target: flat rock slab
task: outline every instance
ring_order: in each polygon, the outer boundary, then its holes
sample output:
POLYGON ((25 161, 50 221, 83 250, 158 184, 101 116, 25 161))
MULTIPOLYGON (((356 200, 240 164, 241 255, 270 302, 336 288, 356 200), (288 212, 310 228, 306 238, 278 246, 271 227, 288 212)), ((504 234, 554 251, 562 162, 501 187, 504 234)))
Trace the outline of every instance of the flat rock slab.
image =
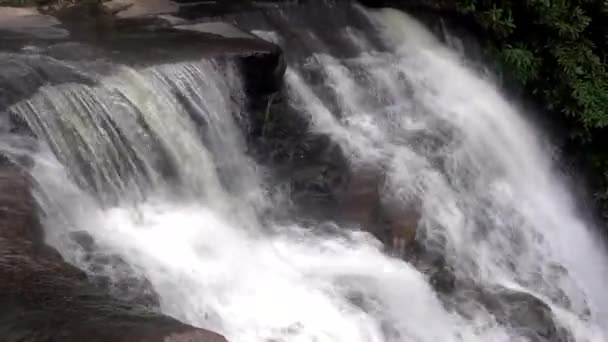
MULTIPOLYGON (((112 3, 118 8, 129 6, 124 11, 134 11, 141 6, 146 6, 148 15, 139 16, 145 12, 138 12, 135 18, 121 18, 108 12, 94 3, 84 2, 64 8, 55 13, 55 18, 41 15, 35 9, 5 10, 4 18, 10 18, 10 23, 6 22, 0 25, 0 51, 20 55, 37 55, 58 59, 59 65, 66 59, 85 62, 102 60, 117 64, 122 64, 138 68, 153 65, 210 59, 230 60, 242 66, 247 89, 254 93, 263 93, 276 90, 281 81, 285 66, 282 59, 282 51, 277 45, 263 40, 248 33, 227 22, 215 20, 202 23, 191 22, 174 14, 151 15, 174 7, 169 2, 118 0, 104 3, 105 7, 112 3), (34 22, 33 17, 45 18, 47 26, 34 22), (69 46, 74 47, 67 49, 57 49, 56 46, 69 46), (41 31, 33 34, 29 31, 37 29, 41 31), (50 40, 44 37, 64 37, 50 40), (92 56, 88 51, 96 51, 92 56), (56 50, 64 51, 57 55, 56 50)), ((0 94, 0 110, 19 99, 28 96, 23 90, 16 94, 0 94)))
POLYGON ((257 37, 240 29, 233 25, 225 22, 207 22, 203 23, 189 24, 176 25, 175 27, 176 29, 199 32, 203 33, 216 35, 225 38, 236 38, 253 39, 257 39, 257 37))
POLYGON ((167 0, 114 0, 103 3, 104 9, 120 18, 131 18, 155 15, 176 13, 179 9, 179 5, 173 1, 167 0))
POLYGON ((0 7, 0 24, 5 22, 16 17, 41 15, 36 7, 0 7))
POLYGON ((59 20, 52 16, 42 14, 35 8, 24 8, 0 7, 0 31, 7 31, 16 34, 30 35, 36 37, 46 39, 58 39, 67 37, 70 32, 57 26, 61 24, 59 20))

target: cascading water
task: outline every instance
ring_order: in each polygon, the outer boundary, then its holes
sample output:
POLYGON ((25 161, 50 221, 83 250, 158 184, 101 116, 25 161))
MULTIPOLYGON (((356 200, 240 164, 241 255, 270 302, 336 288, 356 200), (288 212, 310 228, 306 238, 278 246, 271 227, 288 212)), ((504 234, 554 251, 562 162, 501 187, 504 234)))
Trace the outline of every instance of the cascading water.
MULTIPOLYGON (((427 275, 409 263, 385 254, 379 242, 366 232, 345 229, 339 236, 318 234, 295 223, 275 222, 263 214, 277 204, 272 189, 272 179, 247 155, 238 116, 245 107, 237 74, 229 65, 207 62, 185 63, 137 69, 113 66, 111 73, 85 75, 92 80, 86 84, 71 82, 41 87, 34 96, 10 106, 9 113, 22 118, 44 143, 32 155, 35 163, 32 170, 49 242, 79 267, 95 273, 85 250, 72 239, 74 233, 85 231, 95 240, 95 253, 115 254, 131 266, 130 272, 147 279, 160 298, 160 310, 185 322, 221 332, 231 341, 548 341, 549 336, 539 336, 495 315, 480 296, 504 293, 531 295, 549 305, 558 325, 566 330, 577 341, 605 341, 608 300, 601 287, 608 278, 608 268, 603 248, 574 210, 571 197, 554 174, 533 131, 490 82, 466 67, 458 56, 436 41, 419 23, 400 12, 388 10, 370 13, 357 9, 380 38, 347 26, 337 34, 356 54, 343 58, 330 53, 313 53, 303 61, 287 53, 290 65, 285 76, 291 105, 310 120, 312 128, 339 143, 355 169, 373 167, 386 174, 381 196, 399 203, 419 202, 421 217, 417 233, 427 246, 439 246, 452 272, 468 291, 440 295, 432 286, 427 275)), ((25 150, 9 136, 4 136, 1 148, 11 157, 25 150)), ((316 48, 331 45, 304 26, 297 27, 316 48)), ((287 45, 280 31, 257 32, 287 45)), ((111 269, 102 271, 119 281, 122 276, 111 269)))
MULTIPOLYGON (((381 31, 381 37, 388 46, 388 52, 377 50, 362 32, 350 27, 341 32, 343 43, 363 51, 354 57, 336 58, 326 53, 315 53, 303 62, 293 64, 286 75, 293 105, 308 116, 315 130, 332 137, 347 152, 355 166, 374 165, 386 173, 382 196, 405 203, 415 198, 421 202, 422 218, 418 230, 423 230, 427 245, 440 244, 448 262, 461 279, 468 279, 489 288, 497 286, 533 294, 550 304, 559 321, 570 329, 578 340, 602 340, 601 330, 606 326, 596 326, 593 322, 606 322, 606 299, 601 285, 607 275, 604 247, 574 211, 571 197, 552 172, 548 155, 515 108, 500 95, 491 82, 464 65, 462 58, 444 46, 423 26, 405 14, 394 10, 383 10, 366 15, 381 31)), ((310 46, 325 46, 321 35, 309 34, 310 46)), ((280 33, 263 31, 259 35, 281 42, 280 33)))

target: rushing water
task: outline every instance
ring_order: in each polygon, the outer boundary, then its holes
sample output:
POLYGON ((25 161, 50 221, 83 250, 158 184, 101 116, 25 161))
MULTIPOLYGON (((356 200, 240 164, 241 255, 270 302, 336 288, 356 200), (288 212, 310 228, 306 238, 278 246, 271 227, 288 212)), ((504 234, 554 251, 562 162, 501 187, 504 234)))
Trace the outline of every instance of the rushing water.
MULTIPOLYGON (((186 322, 223 333, 231 341, 332 341, 341 342, 402 341, 541 341, 498 319, 472 297, 462 296, 452 304, 432 288, 427 276, 405 261, 386 255, 380 243, 367 233, 347 229, 339 236, 319 235, 294 223, 274 222, 263 215, 290 194, 274 195, 272 180, 246 153, 240 122, 245 100, 237 73, 230 66, 213 62, 194 62, 137 69, 114 65, 111 73, 87 72, 88 84, 73 82, 43 86, 30 98, 14 104, 8 111, 22 118, 44 143, 35 149, 32 173, 38 184, 37 194, 50 243, 59 249, 68 260, 86 270, 94 271, 86 251, 71 238, 75 232, 88 232, 96 242, 96 253, 118 255, 131 266, 130 272, 149 281, 159 295, 161 310, 186 322)), ((418 229, 428 245, 439 245, 457 278, 485 289, 502 288, 533 295, 550 305, 558 325, 566 328, 576 341, 605 341, 608 299, 602 286, 608 281, 608 265, 604 249, 590 227, 577 215, 570 194, 552 170, 551 161, 532 128, 523 119, 520 112, 502 96, 492 82, 468 68, 460 56, 442 45, 420 24, 400 11, 386 10, 369 13, 358 10, 378 36, 347 26, 335 34, 357 52, 346 57, 326 52, 312 53, 303 60, 293 55, 285 78, 290 104, 309 120, 314 131, 325 134, 342 147, 354 168, 373 166, 386 174, 381 195, 397 202, 420 201, 421 218, 418 229)), ((5 138, 1 148, 11 156, 31 150, 5 138)), ((287 45, 282 31, 267 27, 257 34, 287 45)), ((317 46, 332 45, 314 32, 295 26, 317 46)), ((124 276, 111 269, 100 270, 119 280, 124 276)))

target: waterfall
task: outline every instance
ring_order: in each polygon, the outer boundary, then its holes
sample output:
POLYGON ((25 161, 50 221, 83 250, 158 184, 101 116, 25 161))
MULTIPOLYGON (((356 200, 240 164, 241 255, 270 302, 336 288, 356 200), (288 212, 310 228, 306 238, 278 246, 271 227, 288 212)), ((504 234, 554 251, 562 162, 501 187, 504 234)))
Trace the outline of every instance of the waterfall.
POLYGON ((10 105, 7 113, 24 121, 39 141, 7 131, 0 134, 0 150, 18 163, 24 154, 33 161, 31 173, 48 242, 72 263, 89 273, 109 276, 116 284, 126 277, 147 282, 159 298, 158 310, 185 322, 223 333, 231 342, 274 341, 399 342, 462 341, 549 341, 556 336, 581 342, 605 341, 608 334, 608 296, 602 287, 608 280, 608 260, 601 239, 576 211, 573 198, 557 173, 539 136, 518 107, 509 101, 486 75, 481 74, 413 18, 396 10, 369 11, 351 6, 341 28, 327 33, 327 26, 314 27, 302 16, 292 24, 298 36, 284 28, 296 14, 282 10, 271 22, 240 22, 258 35, 284 46, 289 66, 285 78, 288 104, 309 122, 312 132, 327 136, 342 149, 354 171, 371 168, 384 175, 379 195, 390 203, 415 203, 420 213, 416 236, 426 249, 440 249, 445 265, 459 282, 452 294, 437 290, 424 265, 387 254, 378 240, 358 227, 339 227, 340 234, 320 234, 298 220, 275 220, 267 213, 278 209, 290 194, 277 190, 271 173, 248 154, 244 134, 247 106, 238 70, 228 62, 198 61, 135 68, 108 63, 92 68, 40 56, 31 58, 81 74, 86 83, 73 79, 41 85, 33 96, 10 105), (515 307, 540 303, 549 309, 531 317, 550 315, 544 322, 523 322, 540 325, 555 321, 556 331, 540 334, 525 327, 517 313, 540 309, 515 307), (99 261, 99 256, 112 256, 129 267, 99 261), (84 233, 94 242, 87 245, 77 237, 84 233), (496 315, 497 306, 514 314, 496 315))
MULTIPOLYGON (((578 340, 601 340, 600 336, 588 332, 607 327, 586 326, 588 310, 598 322, 605 322, 607 299, 602 290, 602 284, 608 274, 604 248, 594 230, 586 225, 574 210, 573 199, 552 169, 549 151, 544 149, 532 127, 524 121, 517 107, 507 101, 488 77, 477 72, 456 52, 441 44, 435 36, 414 19, 399 11, 387 9, 365 14, 379 29, 381 38, 388 47, 387 51, 376 49, 363 32, 349 27, 341 32, 344 45, 356 46, 362 52, 355 57, 337 58, 327 53, 314 53, 305 60, 291 65, 286 77, 293 105, 308 116, 314 131, 331 136, 346 152, 356 166, 372 165, 386 173, 382 196, 404 202, 416 198, 421 201, 422 220, 417 230, 423 230, 426 245, 440 244, 450 265, 460 277, 488 287, 498 286, 530 293, 549 303, 560 321, 572 331, 578 340)), ((287 45, 276 32, 260 31, 259 35, 287 45)), ((311 45, 323 45, 322 38, 313 38, 311 45)))

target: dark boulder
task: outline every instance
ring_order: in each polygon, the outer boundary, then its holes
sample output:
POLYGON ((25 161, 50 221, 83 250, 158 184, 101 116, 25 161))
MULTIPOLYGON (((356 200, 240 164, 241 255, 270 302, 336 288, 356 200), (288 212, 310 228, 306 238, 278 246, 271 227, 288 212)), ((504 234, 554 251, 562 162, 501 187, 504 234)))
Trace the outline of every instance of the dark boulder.
POLYGON ((489 287, 463 282, 459 282, 457 290, 448 297, 442 297, 448 306, 453 307, 467 318, 469 310, 478 311, 481 307, 494 316, 498 323, 509 328, 520 336, 534 342, 568 342, 573 340, 569 332, 556 321, 552 309, 541 299, 529 293, 498 286, 489 287))
POLYGON ((298 217, 305 217, 322 222, 326 220, 334 221, 345 227, 359 228, 370 232, 400 256, 406 256, 405 249, 409 249, 415 243, 420 217, 420 203, 414 198, 411 203, 403 204, 396 199, 385 198, 383 191, 385 180, 384 170, 379 165, 356 165, 350 162, 339 144, 326 135, 314 132, 305 118, 285 100, 286 94, 277 93, 250 102, 250 113, 247 138, 250 151, 257 161, 276 171, 276 178, 290 190, 291 200, 298 217))
POLYGON ((309 123, 293 108, 286 101, 286 94, 276 93, 250 102, 247 142, 250 152, 259 163, 270 166, 270 170, 275 170, 275 177, 281 185, 290 190, 291 198, 296 210, 304 217, 311 216, 320 220, 328 219, 333 216, 338 208, 338 200, 347 180, 349 172, 349 164, 340 147, 327 136, 310 131, 309 123))
POLYGON ((521 335, 527 337, 536 342, 565 342, 569 341, 567 333, 563 328, 558 325, 554 318, 551 308, 544 302, 531 294, 503 288, 480 297, 488 310, 493 313, 499 322, 512 327, 521 335))
POLYGON ((245 86, 250 96, 258 96, 267 95, 275 92, 280 89, 283 82, 283 78, 287 65, 282 50, 276 45, 268 43, 266 50, 243 55, 239 62, 245 81, 245 86))
POLYGON ((438 267, 433 270, 429 278, 431 286, 439 293, 448 294, 452 293, 455 289, 456 285, 456 277, 453 271, 453 269, 448 266, 441 266, 443 267, 438 267))

